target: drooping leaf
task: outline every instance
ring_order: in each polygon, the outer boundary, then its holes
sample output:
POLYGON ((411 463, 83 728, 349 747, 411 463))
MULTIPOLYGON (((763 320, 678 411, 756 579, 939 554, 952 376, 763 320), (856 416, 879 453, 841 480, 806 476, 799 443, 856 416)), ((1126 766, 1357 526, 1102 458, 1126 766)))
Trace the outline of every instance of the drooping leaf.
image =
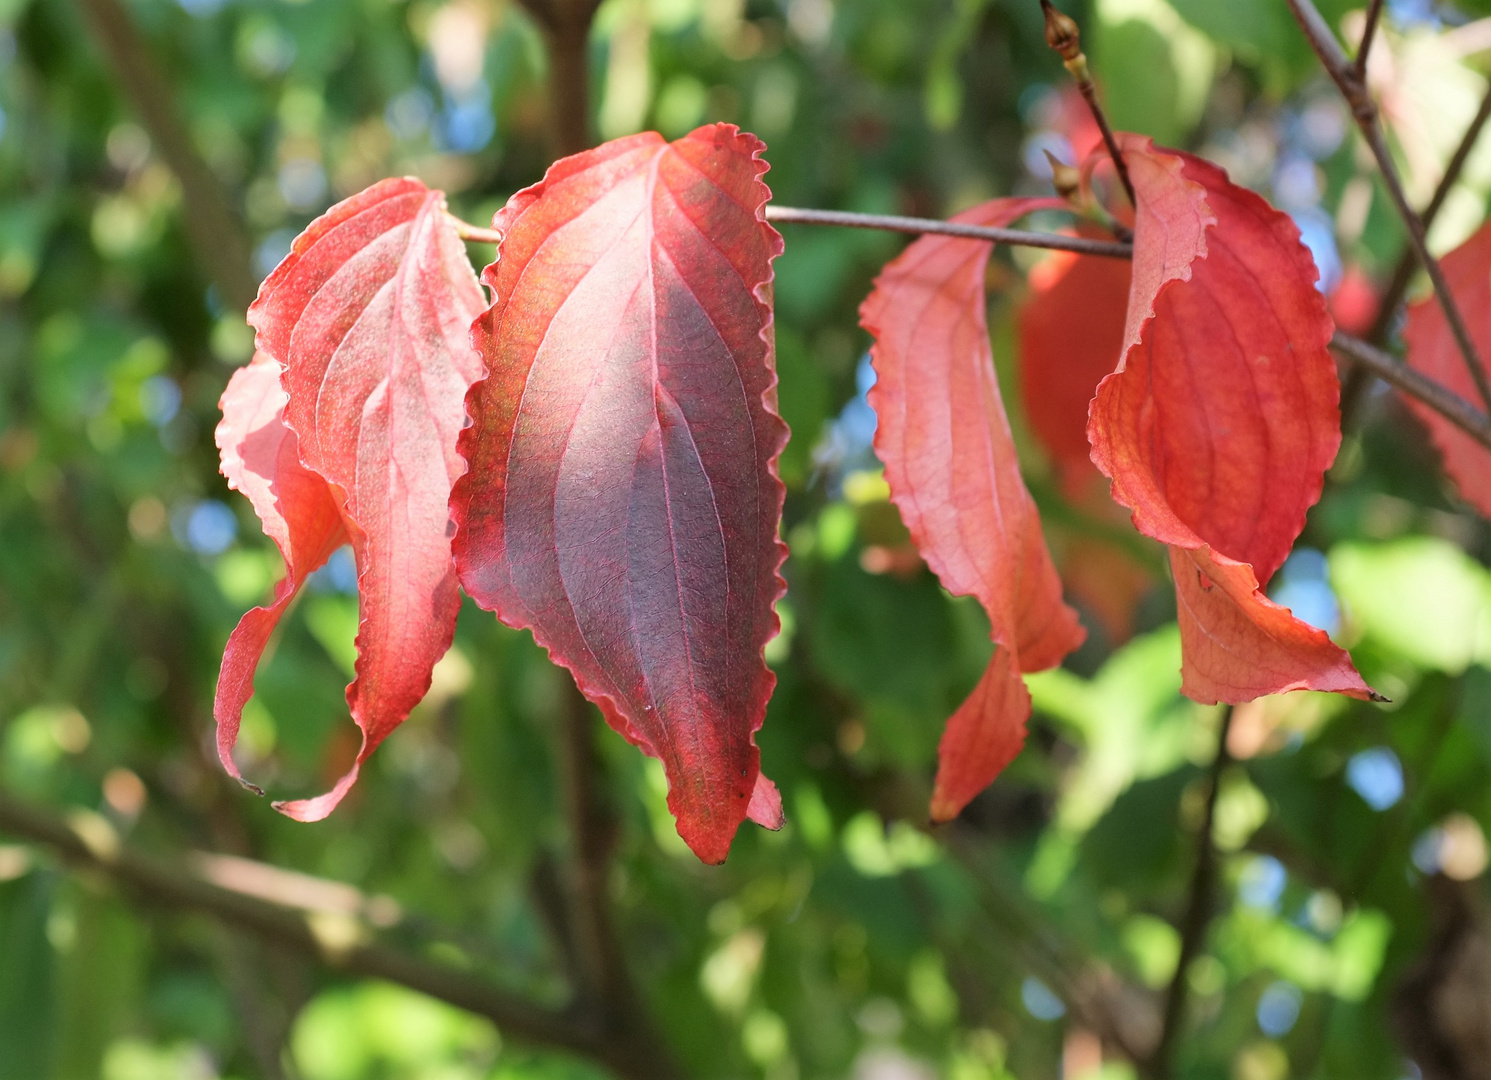
MULTIPOLYGON (((879 421, 874 442, 895 502, 919 550, 949 592, 976 597, 988 613, 996 651, 977 688, 949 720, 939 750, 939 765, 931 809, 934 820, 952 819, 1020 752, 1031 702, 1020 673, 1051 667, 1084 640, 1074 612, 1062 603, 1060 583, 1043 538, 1035 506, 1024 484, 993 366, 983 286, 992 243, 925 235, 884 268, 861 310, 861 323, 876 339, 871 353, 878 379, 869 396, 879 421)), ((999 226, 1051 201, 1002 199, 969 210, 955 220, 999 226)))
POLYGON ((233 755, 244 707, 252 695, 255 669, 272 633, 305 579, 347 539, 341 516, 327 482, 300 463, 296 436, 284 425, 285 394, 280 383, 280 364, 262 350, 232 376, 219 404, 223 417, 216 430, 216 443, 221 453, 221 469, 230 486, 248 498, 267 534, 279 548, 287 569, 269 605, 248 610, 230 636, 224 652, 214 703, 219 758, 230 775, 244 782, 233 755))
MULTIPOLYGON (((1482 407, 1478 391, 1436 300, 1432 295, 1409 306, 1405 336, 1409 366, 1447 386, 1469 402, 1482 407)), ((1491 224, 1486 225, 1440 261, 1452 291, 1466 319, 1472 339, 1483 360, 1491 354, 1491 224)), ((1405 395, 1409 407, 1424 422, 1443 458, 1444 467, 1463 499, 1491 519, 1491 452, 1424 404, 1405 395)))
POLYGON ((469 324, 484 307, 482 293, 447 213, 443 195, 407 178, 383 181, 337 205, 310 225, 265 283, 249 313, 259 348, 279 361, 286 393, 285 424, 297 435, 300 461, 327 482, 344 520, 357 564, 360 596, 357 676, 346 692, 351 712, 363 735, 358 759, 329 794, 276 806, 289 816, 310 822, 327 816, 355 782, 360 765, 429 690, 432 668, 450 645, 460 598, 450 550, 449 490, 464 466, 456 448, 466 390, 479 374, 481 361, 469 344, 469 324))
POLYGON ((452 497, 457 563, 465 590, 509 625, 531 629, 621 735, 663 762, 680 835, 704 862, 720 863, 746 815, 773 828, 781 823, 780 798, 761 774, 755 740, 774 681, 762 649, 779 628, 773 606, 785 586, 777 573, 785 553, 777 535, 784 494, 775 466, 787 432, 776 411, 771 321, 771 261, 781 250, 780 236, 764 221, 763 144, 730 125, 711 125, 669 144, 653 133, 621 139, 555 163, 541 182, 517 194, 493 221, 506 240, 484 276, 497 300, 472 328, 489 374, 469 395, 473 425, 460 439, 471 469, 452 497))
POLYGON ((1087 434, 1088 409, 1100 381, 1116 368, 1122 349, 1131 274, 1130 264, 1124 260, 1057 252, 1036 266, 1029 275, 1030 294, 1018 313, 1022 402, 1032 429, 1050 454, 1067 495, 1077 498, 1098 475, 1092 464, 1087 434))
POLYGON ((1132 510, 1135 527, 1171 547, 1183 648, 1183 691, 1198 701, 1237 703, 1270 693, 1305 688, 1372 696, 1345 653, 1318 631, 1267 599, 1260 588, 1282 564, 1322 488, 1323 477, 1339 446, 1339 384, 1327 346, 1333 327, 1315 283, 1316 269, 1292 222, 1257 196, 1232 184, 1218 167, 1186 154, 1156 149, 1149 139, 1130 135, 1121 142, 1138 197, 1132 287, 1121 366, 1100 384, 1088 425, 1094 463, 1112 480, 1112 496, 1132 510))

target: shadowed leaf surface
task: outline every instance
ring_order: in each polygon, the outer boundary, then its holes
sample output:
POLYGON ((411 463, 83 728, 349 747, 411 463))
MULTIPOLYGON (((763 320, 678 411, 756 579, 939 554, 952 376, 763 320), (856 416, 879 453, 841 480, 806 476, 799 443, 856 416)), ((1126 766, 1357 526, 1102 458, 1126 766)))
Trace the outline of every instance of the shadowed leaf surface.
POLYGON ((664 763, 679 833, 702 860, 720 863, 746 813, 771 828, 781 824, 780 799, 760 773, 755 737, 775 680, 762 651, 779 626, 772 606, 784 588, 777 571, 786 552, 776 537, 784 498, 775 463, 788 434, 776 411, 770 301, 771 263, 782 243, 761 214, 767 198, 760 141, 728 125, 712 125, 670 144, 651 133, 612 142, 553 164, 542 182, 517 194, 493 221, 506 236, 497 260, 484 274, 497 300, 472 329, 489 373, 469 397, 474 424, 460 439, 471 469, 451 500, 457 521, 456 556, 465 589, 509 625, 531 629, 619 733, 664 763))

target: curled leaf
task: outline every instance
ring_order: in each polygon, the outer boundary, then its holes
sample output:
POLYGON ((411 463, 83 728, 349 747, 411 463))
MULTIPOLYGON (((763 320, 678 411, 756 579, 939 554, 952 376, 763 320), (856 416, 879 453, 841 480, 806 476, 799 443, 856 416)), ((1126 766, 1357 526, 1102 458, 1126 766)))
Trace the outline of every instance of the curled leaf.
MULTIPOLYGON (((895 502, 918 549, 950 593, 975 596, 988 613, 996 651, 979 685, 949 720, 942 739, 931 811, 934 820, 952 819, 1019 754, 1031 705, 1021 674, 1053 666, 1084 640, 1074 612, 1061 602, 1061 586, 1043 538, 1035 506, 1023 482, 994 369, 986 315, 985 276, 992 243, 930 235, 918 239, 882 271, 861 310, 861 324, 876 338, 871 357, 878 377, 869 397, 879 420, 874 442, 895 502)), ((954 220, 999 227, 1034 209, 1052 205, 1049 200, 1000 199, 969 210, 954 220)))
POLYGON ((1158 150, 1145 138, 1129 135, 1121 142, 1137 195, 1132 287, 1120 366, 1100 384, 1088 423, 1094 463, 1112 480, 1112 496, 1132 510, 1135 527, 1170 546, 1181 615, 1184 692, 1199 701, 1235 703, 1290 689, 1330 690, 1364 698, 1373 696, 1345 654, 1322 633, 1270 602, 1260 590, 1286 558, 1339 446, 1339 383, 1327 346, 1333 327, 1315 283, 1316 269, 1292 222, 1257 196, 1230 183, 1222 170, 1187 153, 1158 150))
MULTIPOLYGON (((1406 336, 1408 366, 1442 383, 1468 401, 1481 405, 1479 393, 1436 300, 1432 295, 1409 306, 1406 336)), ((1491 223, 1478 230, 1468 241, 1441 259, 1442 268, 1461 311, 1466 315, 1470 334, 1482 358, 1491 355, 1491 223)), ((1484 516, 1491 519, 1491 452, 1436 412, 1414 398, 1405 396, 1407 404, 1426 426, 1460 495, 1484 516)))
POLYGON ((773 828, 781 824, 780 797, 761 773, 755 741, 774 682, 762 651, 779 627, 773 606, 785 586, 778 573, 785 551, 776 537, 785 493, 775 468, 787 431, 776 410, 770 284, 781 237, 764 221, 763 143, 729 125, 710 125, 670 144, 648 132, 555 162, 541 182, 515 195, 493 221, 505 237, 498 260, 484 271, 496 301, 471 329, 489 372, 468 397, 473 423, 459 446, 471 466, 452 496, 459 575, 468 593, 510 626, 531 629, 619 733, 664 764, 680 835, 705 862, 722 862, 740 822, 748 815, 773 828))
POLYGON ((309 822, 328 815, 354 783, 361 763, 426 694, 434 665, 450 646, 460 599, 450 549, 449 490, 464 466, 456 450, 466 392, 481 364, 470 345, 467 327, 483 306, 482 293, 448 216, 442 194, 408 178, 383 181, 332 208, 309 226, 265 283, 248 314, 260 349, 280 362, 286 398, 285 423, 298 439, 299 460, 328 484, 352 545, 358 572, 360 604, 356 677, 347 690, 348 705, 363 735, 357 761, 330 793, 311 799, 275 804, 286 815, 309 822))
POLYGON ((244 708, 252 694, 255 669, 272 633, 303 583, 348 538, 338 508, 326 481, 300 463, 296 436, 284 423, 285 394, 280 383, 280 365, 266 353, 257 352, 250 363, 235 372, 219 402, 223 417, 214 434, 228 486, 247 496, 268 536, 277 544, 287 568, 269 605, 252 609, 243 616, 226 645, 215 696, 218 754, 225 769, 236 779, 246 784, 232 755, 244 708))

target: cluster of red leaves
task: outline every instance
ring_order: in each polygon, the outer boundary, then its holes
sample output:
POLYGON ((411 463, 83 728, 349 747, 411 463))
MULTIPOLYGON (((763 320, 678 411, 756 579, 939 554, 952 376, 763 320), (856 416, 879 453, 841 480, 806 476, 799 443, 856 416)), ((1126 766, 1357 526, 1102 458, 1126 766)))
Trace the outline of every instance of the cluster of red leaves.
MULTIPOLYGON (((648 133, 559 161, 495 217, 499 254, 483 275, 494 302, 485 304, 441 195, 411 180, 386 181, 335 207, 307 229, 249 310, 260 352, 228 385, 218 437, 226 477, 248 497, 288 564, 271 606, 248 612, 227 645, 217 699, 220 753, 227 768, 256 664, 275 624, 309 573, 343 542, 352 543, 361 588, 357 675, 347 699, 364 738, 358 765, 420 700, 453 633, 459 586, 508 625, 530 629, 621 735, 664 764, 680 834, 704 861, 721 862, 742 819, 780 827, 781 797, 761 772, 755 740, 775 681, 762 652, 778 628, 783 490, 775 465, 788 433, 777 411, 770 283, 782 240, 764 219, 763 144, 729 125, 711 125, 671 144, 648 133)), ((1136 191, 1134 264, 1066 255, 1040 268, 1021 318, 1027 410, 1072 492, 1093 488, 1095 462, 1140 531, 1168 545, 1179 599, 1186 692, 1201 701, 1237 702, 1298 687, 1371 695, 1342 650, 1262 594, 1303 526, 1340 439, 1335 368, 1325 348, 1333 327, 1294 225, 1208 163, 1128 135, 1123 143, 1136 191)), ((996 651, 978 687, 947 723, 930 812, 951 819, 1019 753, 1031 705, 1021 674, 1054 666, 1082 641, 1021 474, 992 362, 984 294, 990 243, 927 235, 885 268, 860 313, 874 339, 876 444, 895 502, 925 560, 952 593, 975 596, 987 611, 996 651)), ((959 218, 999 226, 1056 201, 997 199, 959 218)), ((357 764, 326 796, 278 806, 303 821, 325 817, 355 781, 357 764)))

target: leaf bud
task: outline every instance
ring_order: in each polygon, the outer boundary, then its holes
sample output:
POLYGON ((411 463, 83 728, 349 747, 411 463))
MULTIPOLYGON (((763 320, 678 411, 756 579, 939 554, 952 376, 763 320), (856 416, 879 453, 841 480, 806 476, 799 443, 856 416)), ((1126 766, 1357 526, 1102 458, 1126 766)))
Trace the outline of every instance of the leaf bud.
POLYGON ((1075 200, 1081 187, 1081 175, 1078 169, 1059 160, 1047 149, 1044 153, 1052 170, 1052 181, 1058 195, 1065 200, 1070 202, 1075 200))

